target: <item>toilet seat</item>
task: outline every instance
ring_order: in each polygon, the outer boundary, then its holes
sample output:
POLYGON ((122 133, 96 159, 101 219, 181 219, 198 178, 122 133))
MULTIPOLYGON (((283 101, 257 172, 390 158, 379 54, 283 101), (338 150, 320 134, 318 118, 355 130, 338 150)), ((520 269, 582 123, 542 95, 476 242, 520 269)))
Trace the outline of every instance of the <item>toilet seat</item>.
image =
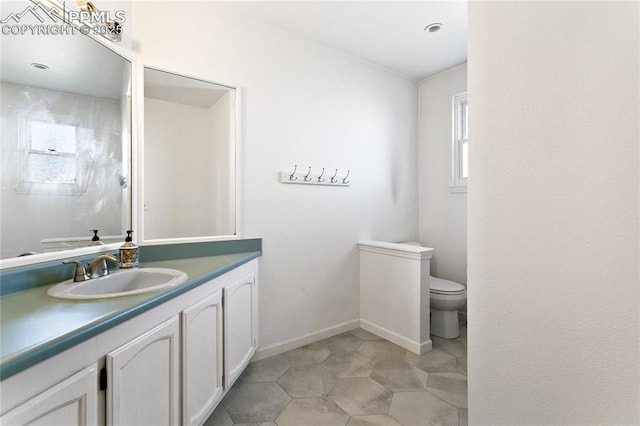
POLYGON ((444 295, 460 295, 465 294, 466 290, 464 286, 461 284, 451 281, 430 276, 430 293, 444 295))

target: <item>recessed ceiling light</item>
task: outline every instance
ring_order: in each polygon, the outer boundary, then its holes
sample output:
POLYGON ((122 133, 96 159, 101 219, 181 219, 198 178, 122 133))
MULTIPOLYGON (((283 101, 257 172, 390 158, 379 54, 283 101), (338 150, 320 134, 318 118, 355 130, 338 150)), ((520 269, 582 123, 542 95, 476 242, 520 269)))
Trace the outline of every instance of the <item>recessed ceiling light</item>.
POLYGON ((39 63, 31 63, 31 67, 32 66, 37 69, 44 70, 50 69, 49 68, 47 65, 39 63))
POLYGON ((442 28, 443 24, 441 23, 434 23, 430 24, 424 28, 424 31, 429 33, 433 33, 437 32, 442 28))

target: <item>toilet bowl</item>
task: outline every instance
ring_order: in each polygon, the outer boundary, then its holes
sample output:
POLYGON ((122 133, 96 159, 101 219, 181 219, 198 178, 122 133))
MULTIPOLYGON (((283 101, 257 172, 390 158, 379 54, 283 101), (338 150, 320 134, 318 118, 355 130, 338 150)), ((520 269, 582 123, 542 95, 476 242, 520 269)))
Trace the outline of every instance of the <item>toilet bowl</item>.
POLYGON ((449 339, 458 338, 459 332, 458 309, 462 308, 466 302, 466 290, 463 285, 455 282, 430 276, 430 306, 431 316, 430 333, 441 338, 449 339))
MULTIPOLYGON (((459 337, 459 329, 458 310, 462 308, 466 302, 466 288, 461 284, 451 281, 430 276, 430 334, 447 339, 453 339, 459 337)), ((399 244, 414 246, 421 246, 421 243, 408 241, 399 244)))

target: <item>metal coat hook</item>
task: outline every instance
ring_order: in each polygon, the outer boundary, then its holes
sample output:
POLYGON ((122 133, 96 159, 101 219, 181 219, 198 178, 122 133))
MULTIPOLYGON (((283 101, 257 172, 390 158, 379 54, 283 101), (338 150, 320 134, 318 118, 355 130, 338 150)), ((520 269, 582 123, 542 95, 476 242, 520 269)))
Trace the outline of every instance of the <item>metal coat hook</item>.
POLYGON ((330 182, 332 183, 336 183, 337 181, 337 179, 335 179, 337 175, 338 170, 336 168, 335 171, 334 175, 330 178, 330 182))
POLYGON ((304 176, 304 181, 307 182, 311 181, 312 179, 309 177, 311 173, 311 166, 309 166, 309 169, 307 175, 304 176))
POLYGON ((294 169, 290 176, 289 175, 289 180, 293 181, 298 179, 297 178, 296 176, 295 178, 295 174, 297 170, 297 165, 294 165, 294 169))
POLYGON ((347 180, 348 175, 349 177, 350 171, 351 170, 348 170, 346 175, 345 176, 342 180, 342 181, 344 184, 348 184, 350 182, 348 181, 347 180))
POLYGON ((327 179, 323 179, 322 176, 323 176, 325 172, 325 168, 322 168, 322 173, 318 176, 317 180, 319 181, 317 182, 323 182, 327 179))

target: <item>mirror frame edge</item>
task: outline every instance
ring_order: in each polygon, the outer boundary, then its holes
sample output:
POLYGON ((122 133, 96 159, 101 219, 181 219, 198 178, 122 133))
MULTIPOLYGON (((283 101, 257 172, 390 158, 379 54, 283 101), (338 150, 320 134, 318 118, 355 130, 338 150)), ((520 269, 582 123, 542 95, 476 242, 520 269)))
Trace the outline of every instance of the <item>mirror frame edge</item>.
POLYGON ((242 176, 241 171, 243 135, 242 130, 242 87, 238 85, 218 82, 210 79, 192 75, 153 65, 145 64, 139 61, 136 65, 136 106, 137 116, 135 120, 137 127, 134 168, 135 185, 133 185, 133 194, 134 207, 132 213, 138 237, 137 243, 140 247, 169 244, 193 243, 238 240, 243 238, 242 205, 242 176), (147 239, 144 235, 144 110, 144 72, 145 68, 157 71, 168 73, 225 87, 235 90, 235 101, 234 146, 235 150, 234 161, 234 187, 235 193, 234 202, 235 234, 226 235, 147 239))

